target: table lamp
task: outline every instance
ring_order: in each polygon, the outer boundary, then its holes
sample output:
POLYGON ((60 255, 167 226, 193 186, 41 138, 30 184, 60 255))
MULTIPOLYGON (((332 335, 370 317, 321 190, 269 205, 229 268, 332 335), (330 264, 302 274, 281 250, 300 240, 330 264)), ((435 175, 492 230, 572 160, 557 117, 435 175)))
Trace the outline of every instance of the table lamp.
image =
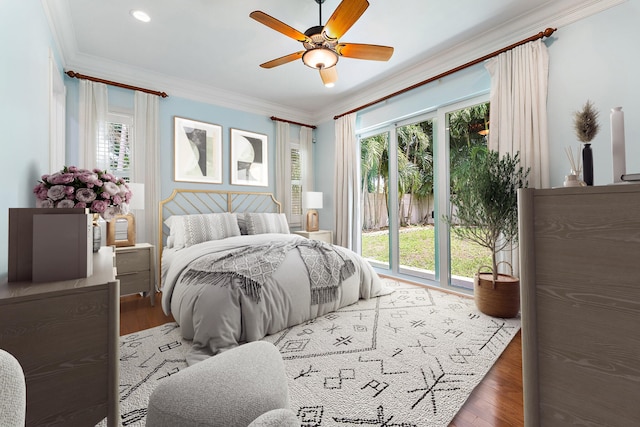
POLYGON ((323 192, 303 192, 303 198, 302 202, 303 204, 303 208, 307 209, 306 226, 306 231, 308 232, 319 231, 319 218, 318 213, 316 209, 321 209, 323 206, 323 192))

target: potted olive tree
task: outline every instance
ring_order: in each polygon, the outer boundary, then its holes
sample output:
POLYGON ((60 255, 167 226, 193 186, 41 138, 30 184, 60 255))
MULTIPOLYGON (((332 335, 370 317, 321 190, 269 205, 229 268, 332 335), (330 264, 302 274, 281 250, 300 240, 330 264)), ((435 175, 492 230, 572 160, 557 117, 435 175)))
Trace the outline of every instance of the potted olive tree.
POLYGON ((510 275, 498 273, 498 254, 502 249, 510 248, 517 243, 518 231, 517 190, 528 186, 527 178, 529 171, 520 167, 519 154, 499 156, 498 152, 480 147, 472 151, 469 161, 458 169, 453 179, 451 200, 452 214, 444 219, 452 226, 451 231, 461 238, 470 240, 490 250, 492 255, 491 266, 481 266, 474 278, 474 296, 477 307, 483 313, 498 317, 515 317, 519 311, 519 279, 513 276, 513 271, 510 275))

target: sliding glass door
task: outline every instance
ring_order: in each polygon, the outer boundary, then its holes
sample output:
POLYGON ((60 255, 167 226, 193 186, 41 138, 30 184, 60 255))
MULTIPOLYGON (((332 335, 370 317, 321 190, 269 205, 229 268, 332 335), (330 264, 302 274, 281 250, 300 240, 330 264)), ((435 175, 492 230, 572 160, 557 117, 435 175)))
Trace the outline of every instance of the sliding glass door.
POLYGON ((361 185, 362 243, 362 254, 374 266, 383 269, 390 269, 389 220, 388 193, 389 189, 389 140, 390 132, 386 130, 364 136, 360 139, 361 157, 361 185))
POLYGON ((397 249, 398 257, 397 264, 399 273, 436 280, 436 247, 435 243, 434 188, 433 133, 434 121, 433 117, 421 117, 418 121, 412 120, 395 126, 397 185, 396 203, 398 231, 397 236, 398 245, 397 249))
POLYGON ((442 217, 450 213, 449 192, 457 170, 465 165, 474 146, 486 146, 486 136, 488 132, 488 103, 474 103, 458 104, 435 110, 430 113, 400 122, 383 126, 371 132, 360 135, 362 185, 361 189, 362 235, 362 255, 376 267, 393 275, 414 277, 436 282, 445 287, 452 286, 472 289, 473 272, 484 262, 485 254, 482 249, 451 236, 449 227, 442 217))
MULTIPOLYGON (((482 103, 445 111, 446 131, 446 137, 449 155, 449 189, 454 187, 454 182, 458 177, 461 171, 466 168, 473 159, 474 152, 478 150, 485 150, 487 146, 487 137, 489 133, 489 103, 482 103)), ((449 282, 452 286, 473 289, 473 278, 476 272, 482 267, 491 265, 491 254, 489 250, 470 241, 461 239, 448 230, 450 267, 449 272, 449 282)), ((449 205, 449 213, 453 219, 451 227, 459 227, 455 223, 455 206, 449 205)))
POLYGON ((406 274, 436 280, 436 263, 434 213, 434 190, 433 136, 434 122, 432 115, 417 118, 360 136, 362 189, 362 254, 375 267, 401 274, 406 274))

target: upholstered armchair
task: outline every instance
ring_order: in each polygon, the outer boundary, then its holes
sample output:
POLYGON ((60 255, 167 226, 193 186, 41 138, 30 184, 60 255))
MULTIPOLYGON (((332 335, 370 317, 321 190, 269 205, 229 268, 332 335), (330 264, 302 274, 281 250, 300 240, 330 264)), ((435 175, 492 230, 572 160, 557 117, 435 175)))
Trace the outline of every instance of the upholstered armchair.
POLYGON ((192 427, 214 426, 237 427, 301 427, 297 417, 289 408, 289 399, 287 379, 280 353, 273 344, 263 341, 256 341, 233 348, 196 364, 160 382, 151 394, 148 405, 147 427, 192 427))
POLYGON ((15 357, 5 351, 0 349, 0 426, 5 427, 24 427, 25 423, 26 407, 26 388, 24 374, 21 366, 15 357))

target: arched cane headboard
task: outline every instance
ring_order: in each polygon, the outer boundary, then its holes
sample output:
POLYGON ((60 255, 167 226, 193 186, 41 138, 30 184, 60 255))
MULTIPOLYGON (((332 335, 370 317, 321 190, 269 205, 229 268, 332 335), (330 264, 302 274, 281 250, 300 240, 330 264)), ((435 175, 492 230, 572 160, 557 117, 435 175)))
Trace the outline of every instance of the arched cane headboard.
POLYGON ((157 251, 158 255, 158 273, 161 274, 162 251, 169 235, 169 229, 164 223, 166 219, 173 215, 181 215, 228 212, 233 213, 253 212, 260 213, 282 213, 281 205, 274 197, 272 193, 204 190, 174 189, 171 195, 159 203, 159 217, 158 237, 159 247, 157 251))

